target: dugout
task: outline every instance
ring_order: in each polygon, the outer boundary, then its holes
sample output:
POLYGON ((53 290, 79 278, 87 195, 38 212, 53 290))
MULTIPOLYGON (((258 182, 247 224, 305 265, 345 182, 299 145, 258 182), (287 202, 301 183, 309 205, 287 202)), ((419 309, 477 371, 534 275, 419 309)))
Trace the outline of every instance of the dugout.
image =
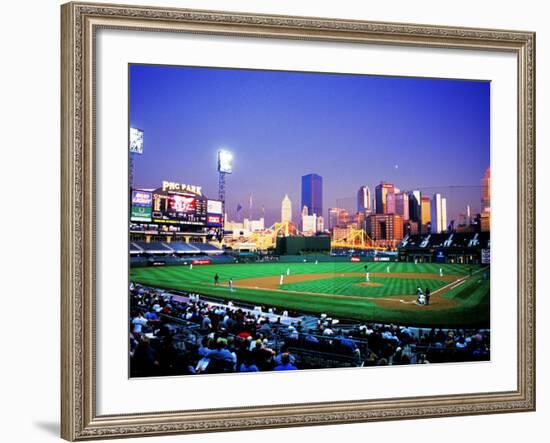
POLYGON ((311 237, 299 236, 289 236, 287 237, 277 237, 276 244, 276 255, 294 255, 317 254, 329 254, 331 247, 331 241, 329 236, 315 236, 311 237))

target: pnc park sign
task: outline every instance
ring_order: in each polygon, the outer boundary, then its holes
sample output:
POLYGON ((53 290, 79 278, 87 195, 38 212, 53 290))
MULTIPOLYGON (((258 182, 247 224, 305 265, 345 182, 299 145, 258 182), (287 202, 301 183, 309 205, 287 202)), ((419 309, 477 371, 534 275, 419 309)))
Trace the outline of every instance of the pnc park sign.
POLYGON ((162 180, 162 191, 172 191, 187 192, 192 193, 199 196, 202 196, 202 187, 200 186, 184 184, 176 182, 162 180))

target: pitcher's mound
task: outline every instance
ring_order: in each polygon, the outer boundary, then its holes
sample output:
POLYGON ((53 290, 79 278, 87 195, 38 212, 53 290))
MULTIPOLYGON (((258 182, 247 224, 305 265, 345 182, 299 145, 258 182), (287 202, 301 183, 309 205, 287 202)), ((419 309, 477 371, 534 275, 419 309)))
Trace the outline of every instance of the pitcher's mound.
POLYGON ((362 282, 358 283, 359 286, 370 287, 379 287, 383 285, 381 283, 373 282, 362 282))

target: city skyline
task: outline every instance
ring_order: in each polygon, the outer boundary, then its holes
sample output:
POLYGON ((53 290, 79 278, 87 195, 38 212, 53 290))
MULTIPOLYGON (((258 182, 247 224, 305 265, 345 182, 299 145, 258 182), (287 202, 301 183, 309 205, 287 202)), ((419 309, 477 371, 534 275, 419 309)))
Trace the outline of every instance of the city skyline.
POLYGON ((217 197, 216 152, 223 146, 234 153, 234 173, 228 176, 226 208, 230 219, 237 219, 236 205, 246 206, 253 195, 252 218, 265 215, 267 226, 280 219, 282 198, 287 194, 296 207, 294 217, 301 211, 301 177, 314 172, 323 178, 322 216, 328 220, 328 208, 337 206, 337 200, 348 199, 356 203, 357 188, 366 184, 372 192, 382 179, 390 182, 403 191, 418 190, 431 197, 438 192, 447 199, 448 219, 457 221, 468 204, 476 214, 481 211, 480 180, 489 165, 489 86, 487 82, 350 75, 130 65, 130 125, 144 130, 144 155, 134 157, 134 184, 141 188, 157 188, 162 180, 177 180, 202 186, 205 194, 211 198, 217 197))

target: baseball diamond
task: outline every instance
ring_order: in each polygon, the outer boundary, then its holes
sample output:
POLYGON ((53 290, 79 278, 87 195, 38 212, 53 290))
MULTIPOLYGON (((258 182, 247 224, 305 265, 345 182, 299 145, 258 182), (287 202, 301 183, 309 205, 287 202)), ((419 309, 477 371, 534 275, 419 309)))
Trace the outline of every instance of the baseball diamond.
POLYGON ((415 263, 369 263, 369 282, 365 281, 364 263, 321 262, 316 263, 286 263, 213 264, 193 267, 181 266, 132 268, 130 278, 132 282, 174 290, 191 291, 207 296, 273 306, 318 314, 323 313, 350 319, 415 325, 425 327, 487 327, 489 323, 489 280, 483 276, 482 267, 473 265, 415 263), (416 303, 416 289, 430 289, 432 296, 428 307, 416 303), (219 277, 218 285, 214 284, 214 275, 219 277), (227 284, 232 279, 232 290, 227 284), (438 274, 441 268, 443 275, 438 274))

